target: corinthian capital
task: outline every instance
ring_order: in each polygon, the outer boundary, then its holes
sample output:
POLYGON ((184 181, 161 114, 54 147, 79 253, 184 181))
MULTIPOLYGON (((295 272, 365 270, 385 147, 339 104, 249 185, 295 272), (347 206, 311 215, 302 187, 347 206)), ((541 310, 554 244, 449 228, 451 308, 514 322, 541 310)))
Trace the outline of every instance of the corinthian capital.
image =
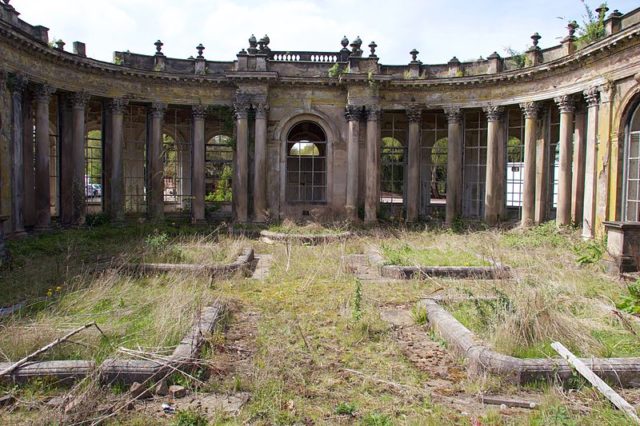
POLYGON ((444 110, 446 116, 449 124, 460 123, 462 119, 462 112, 461 108, 457 107, 445 107, 444 110))
POLYGON ((51 97, 56 90, 56 89, 49 85, 45 84, 39 84, 36 89, 35 96, 37 102, 49 102, 51 97))
POLYGON ((362 106, 352 105, 347 105, 345 108, 345 117, 347 121, 359 121, 362 119, 363 115, 363 108, 362 106))
POLYGON ((590 88, 585 90, 583 93, 586 103, 589 108, 597 106, 600 102, 600 91, 598 87, 592 87, 590 88))
POLYGON ((554 97, 554 101, 557 105, 561 113, 571 113, 575 112, 575 104, 574 99, 572 95, 563 95, 555 98, 554 97))
POLYGON ((151 113, 152 117, 157 118, 163 118, 165 112, 167 108, 167 104, 159 102, 153 102, 151 106, 151 113))
POLYGON ((200 105, 193 105, 192 108, 192 115, 194 119, 203 119, 206 117, 207 113, 207 107, 203 105, 199 104, 200 105))
POLYGON ((124 98, 114 98, 110 101, 109 106, 110 110, 111 108, 112 113, 120 114, 124 113, 125 110, 128 105, 129 101, 128 99, 124 98))
POLYGON ((500 106, 489 105, 482 108, 485 113, 488 121, 496 121, 500 120, 504 112, 504 107, 500 106))
POLYGON ((71 101, 73 108, 78 108, 82 109, 86 107, 87 102, 88 102, 92 96, 85 91, 79 91, 81 92, 76 92, 71 95, 71 101))
POLYGON ((526 119, 537 119, 540 112, 540 106, 539 102, 528 102, 524 103, 521 103, 520 106, 526 119))
POLYGON ((262 103, 258 103, 255 107, 255 113, 256 119, 266 119, 268 114, 269 109, 269 105, 261 102, 262 103))
POLYGON ((370 121, 377 121, 380 119, 381 115, 381 110, 379 106, 377 105, 371 105, 366 107, 367 120, 370 121))
POLYGON ((407 107, 406 112, 409 122, 420 122, 422 118, 422 110, 419 106, 415 105, 411 105, 407 107))

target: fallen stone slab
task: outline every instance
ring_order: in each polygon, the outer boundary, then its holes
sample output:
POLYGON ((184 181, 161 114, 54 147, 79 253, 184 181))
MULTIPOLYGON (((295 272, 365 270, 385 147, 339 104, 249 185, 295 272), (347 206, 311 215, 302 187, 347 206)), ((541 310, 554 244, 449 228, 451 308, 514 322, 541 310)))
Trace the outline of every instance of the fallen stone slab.
POLYGON ((136 274, 145 275, 178 272, 210 276, 216 278, 225 278, 230 277, 239 272, 247 277, 251 271, 254 258, 254 252, 252 248, 245 248, 233 263, 224 265, 186 264, 154 263, 129 263, 122 266, 122 271, 136 274))
MULTIPOLYGON (((546 359, 521 359, 496 352, 458 321, 454 316, 432 299, 426 299, 419 302, 426 310, 430 326, 447 342, 448 347, 468 362, 467 372, 471 375, 480 376, 491 374, 502 377, 513 383, 521 385, 541 381, 564 381, 574 377, 573 368, 562 358, 546 359)), ((631 357, 629 358, 597 358, 581 359, 591 370, 604 380, 613 385, 633 388, 640 387, 640 358, 631 357)))

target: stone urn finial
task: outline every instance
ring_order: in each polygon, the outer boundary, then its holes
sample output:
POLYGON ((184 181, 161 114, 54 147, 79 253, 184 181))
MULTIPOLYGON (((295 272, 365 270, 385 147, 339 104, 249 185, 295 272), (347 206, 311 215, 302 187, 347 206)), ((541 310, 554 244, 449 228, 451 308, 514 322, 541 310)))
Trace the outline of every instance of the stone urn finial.
POLYGON ((606 3, 602 3, 599 7, 595 9, 595 11, 598 15, 598 17, 603 19, 608 11, 611 10, 607 7, 606 3))
POLYGON ((417 62, 417 57, 420 52, 416 49, 414 48, 409 52, 412 58, 412 62, 417 62))
POLYGON ((162 40, 157 40, 154 44, 156 48, 156 55, 163 55, 162 50, 164 43, 160 41, 162 40))
POLYGON ((370 54, 369 57, 371 58, 375 58, 377 57, 375 53, 376 51, 377 45, 374 40, 368 46, 370 50, 370 54))
POLYGON ((268 35, 266 33, 265 35, 262 39, 264 43, 264 48, 265 52, 269 52, 270 50, 270 48, 268 47, 270 43, 270 39, 268 35))
POLYGON ((196 57, 199 59, 204 59, 203 52, 205 49, 201 42, 196 48, 198 52, 198 56, 196 57))
POLYGON ((252 34, 250 38, 248 40, 249 44, 249 48, 247 49, 249 54, 254 54, 258 52, 257 45, 258 47, 258 43, 256 38, 254 34, 252 34))
POLYGON ((541 36, 540 36, 538 32, 535 32, 531 37, 533 44, 532 49, 536 50, 539 49, 538 44, 539 44, 539 40, 543 37, 541 36))
POLYGON ((341 51, 348 51, 347 47, 349 44, 349 39, 345 36, 343 36, 343 38, 341 41, 342 48, 341 51))
POLYGON ((577 28, 579 28, 579 24, 574 20, 572 21, 570 21, 567 26, 568 32, 569 33, 568 38, 570 40, 575 40, 575 33, 577 28))
POLYGON ((55 42, 56 48, 57 50, 64 51, 64 46, 67 44, 62 40, 60 39, 55 42))

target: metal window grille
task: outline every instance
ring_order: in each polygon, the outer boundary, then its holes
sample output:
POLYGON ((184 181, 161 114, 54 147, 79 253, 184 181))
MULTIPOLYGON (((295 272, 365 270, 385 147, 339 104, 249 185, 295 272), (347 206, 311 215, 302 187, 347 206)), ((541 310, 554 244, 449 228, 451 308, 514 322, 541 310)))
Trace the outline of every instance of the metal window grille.
POLYGON ((506 167, 506 203, 507 207, 522 207, 522 200, 524 173, 524 120, 522 112, 518 109, 513 108, 508 110, 507 117, 507 141, 506 154, 507 158, 506 167))
POLYGON ((487 134, 487 122, 486 115, 482 112, 468 112, 464 114, 464 144, 463 191, 463 215, 466 217, 478 218, 483 216, 484 212, 484 200, 486 181, 487 134))
POLYGON ((381 139, 380 162, 381 167, 380 182, 380 204, 387 204, 404 205, 405 193, 406 159, 406 130, 407 126, 406 117, 404 113, 385 112, 385 119, 381 131, 382 141, 381 139))
POLYGON ((124 119, 125 125, 123 154, 124 172, 125 194, 125 211, 128 213, 146 213, 146 148, 147 118, 146 107, 139 105, 130 105, 127 109, 124 119))
POLYGON ((429 194, 430 204, 435 205, 442 205, 446 204, 446 195, 448 147, 448 123, 444 113, 428 112, 423 114, 421 133, 421 160, 420 165, 421 173, 427 174, 423 180, 430 183, 428 188, 429 194))

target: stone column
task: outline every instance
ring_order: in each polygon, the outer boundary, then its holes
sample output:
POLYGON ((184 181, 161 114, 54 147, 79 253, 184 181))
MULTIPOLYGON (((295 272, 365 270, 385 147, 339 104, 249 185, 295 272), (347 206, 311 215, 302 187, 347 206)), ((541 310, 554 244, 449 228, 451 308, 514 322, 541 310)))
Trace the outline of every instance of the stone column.
POLYGON ((549 171, 550 153, 547 127, 548 121, 548 114, 545 114, 545 119, 538 121, 538 138, 536 142, 536 168, 535 195, 534 220, 536 224, 542 224, 547 218, 549 207, 549 199, 548 195, 549 181, 549 171))
POLYGON ((583 107, 575 112, 575 125, 573 145, 572 167, 571 214, 571 222, 577 225, 582 223, 583 214, 585 175, 585 156, 586 152, 585 133, 585 126, 586 114, 583 107))
POLYGON ((73 146, 72 103, 70 97, 64 96, 59 106, 62 109, 60 141, 59 145, 60 149, 60 214, 59 219, 62 226, 68 226, 72 224, 73 220, 73 202, 74 198, 73 193, 74 166, 73 157, 73 146))
POLYGON ((499 106, 488 106, 483 109, 487 116, 488 124, 487 155, 486 167, 485 204, 484 218, 486 223, 490 225, 496 225, 500 219, 504 197, 503 191, 504 187, 504 171, 501 165, 505 162, 500 160, 500 143, 503 143, 503 139, 499 133, 502 128, 501 123, 504 108, 499 106))
POLYGON ((598 108, 597 135, 598 157, 596 200, 596 213, 594 230, 596 237, 602 238, 606 235, 603 222, 615 218, 617 198, 617 190, 618 176, 612 175, 612 165, 617 163, 618 158, 617 149, 618 151, 617 138, 615 148, 612 139, 613 124, 615 85, 607 83, 599 87, 600 93, 600 104, 598 108))
POLYGON ((367 124, 366 147, 367 145, 365 172, 366 172, 365 193, 365 223, 372 223, 376 222, 380 196, 379 191, 379 170, 380 166, 379 155, 379 149, 380 141, 378 124, 381 113, 379 106, 374 105, 367 107, 367 124))
POLYGON ((9 84, 12 96, 12 128, 11 132, 12 144, 11 191, 12 197, 12 208, 11 212, 13 231, 14 235, 20 236, 25 234, 24 223, 24 162, 23 153, 24 145, 23 141, 24 131, 24 126, 22 109, 23 101, 23 96, 28 84, 28 79, 20 75, 10 77, 9 84))
POLYGON ((526 227, 531 226, 535 220, 535 197, 536 175, 536 148, 538 124, 539 106, 538 102, 528 102, 520 105, 525 117, 524 154, 524 176, 522 200, 522 209, 521 226, 526 227))
POLYGON ((128 100, 123 98, 114 98, 109 105, 111 112, 111 152, 110 159, 111 163, 110 172, 110 188, 111 194, 109 199, 110 203, 109 212, 111 221, 115 223, 123 223, 125 219, 125 196, 123 155, 124 143, 124 112, 128 104, 128 100))
POLYGON ((148 172, 149 188, 147 196, 148 198, 148 216, 153 220, 162 220, 164 217, 164 168, 162 156, 162 122, 167 106, 165 103, 153 102, 151 108, 151 119, 150 138, 148 146, 148 172))
POLYGON ((49 105, 51 97, 55 90, 50 86, 44 84, 38 86, 36 93, 36 152, 35 175, 36 209, 36 220, 35 229, 38 231, 45 231, 50 229, 51 223, 50 173, 50 146, 49 113, 49 105))
POLYGON ((234 105, 236 120, 236 135, 237 139, 236 146, 236 158, 235 177, 236 183, 235 187, 236 191, 233 195, 235 202, 235 216, 237 221, 243 223, 248 221, 248 149, 248 115, 250 104, 246 102, 239 102, 234 105))
POLYGON ((253 196, 254 222, 266 222, 267 218, 267 164, 266 160, 267 152, 267 133, 268 105, 260 103, 256 106, 255 125, 255 141, 254 164, 254 179, 253 196))
POLYGON ((192 222, 196 224, 205 222, 205 154, 205 127, 206 107, 202 105, 195 105, 192 107, 193 127, 192 163, 191 168, 192 172, 191 181, 192 202, 191 206, 192 222))
POLYGON ((451 225, 462 213, 463 158, 462 122, 462 114, 460 108, 453 107, 445 109, 448 122, 447 172, 446 207, 446 224, 451 225))
POLYGON ((572 150, 573 124, 575 107, 571 95, 564 95, 554 99, 560 110, 560 138, 559 142, 560 150, 559 166, 558 187, 558 196, 556 216, 556 224, 559 226, 567 226, 571 224, 571 202, 572 162, 571 164, 572 150))
POLYGON ((582 227, 582 237, 586 239, 592 239, 595 235, 596 201, 597 173, 598 139, 598 114, 600 99, 600 93, 598 87, 594 87, 584 91, 584 96, 587 103, 587 122, 586 141, 585 164, 585 174, 582 227))
POLYGON ((409 121, 408 138, 408 161, 407 188, 406 192, 407 200, 406 204, 407 212, 406 221, 413 222, 418 219, 420 196, 420 127, 422 115, 422 109, 412 106, 407 109, 407 116, 409 121))
POLYGON ((347 105, 345 112, 345 117, 348 123, 347 158, 347 182, 346 203, 345 208, 348 218, 352 220, 357 220, 358 216, 358 194, 359 158, 359 144, 360 122, 362 115, 362 107, 354 105, 347 105))
POLYGON ((85 116, 86 106, 91 96, 85 92, 78 92, 73 94, 71 98, 72 106, 72 142, 73 178, 72 186, 73 208, 73 215, 72 224, 79 227, 85 223, 86 215, 86 168, 85 161, 86 129, 85 116))
POLYGON ((24 210, 24 226, 29 227, 34 226, 36 221, 35 208, 35 196, 34 151, 34 116, 32 104, 32 94, 26 91, 23 95, 23 165, 24 163, 23 172, 24 191, 23 196, 24 210))

